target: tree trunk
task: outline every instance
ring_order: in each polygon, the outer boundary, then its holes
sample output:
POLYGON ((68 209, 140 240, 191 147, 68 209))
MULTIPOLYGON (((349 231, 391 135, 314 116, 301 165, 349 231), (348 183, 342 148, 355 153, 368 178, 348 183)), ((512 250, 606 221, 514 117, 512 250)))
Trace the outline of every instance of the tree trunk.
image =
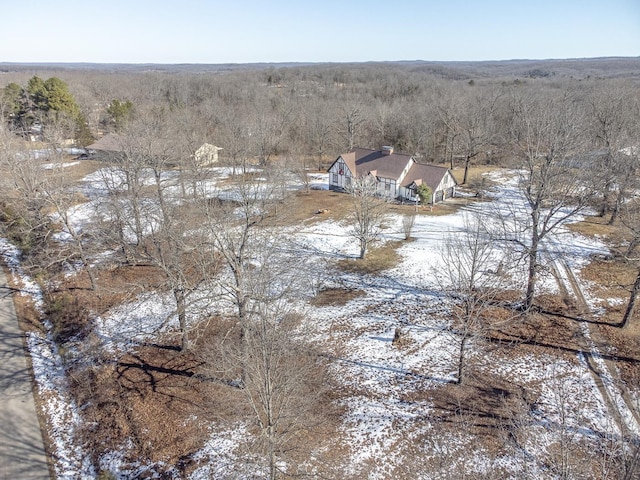
POLYGON ((367 248, 367 242, 362 240, 360 242, 360 250, 359 259, 364 259, 366 254, 367 248))
POLYGON ((269 479, 272 480, 277 480, 276 458, 273 445, 272 446, 272 441, 273 440, 269 439, 269 479))
POLYGON ((537 280, 538 260, 538 253, 540 240, 539 233, 539 207, 537 203, 532 212, 531 211, 532 223, 532 232, 531 245, 528 253, 529 261, 528 269, 527 286, 525 298, 525 311, 529 311, 533 305, 535 294, 535 289, 537 280))
POLYGON ((468 173, 470 165, 471 157, 467 156, 465 160, 465 166, 463 179, 462 184, 465 185, 467 184, 468 178, 468 173))
POLYGON ((607 180, 603 188, 603 192, 602 201, 600 208, 600 212, 599 213, 600 217, 604 217, 610 210, 611 185, 612 182, 609 180, 607 180))
POLYGON ((127 190, 128 196, 131 203, 132 213, 134 218, 135 242, 135 246, 140 246, 143 238, 142 215, 140 209, 139 186, 138 175, 125 170, 127 190))
POLYGON ((81 259, 82 263, 83 261, 84 268, 89 278, 90 282, 91 290, 96 292, 97 288, 97 283, 94 272, 93 271, 87 262, 87 260, 85 257, 84 253, 80 253, 81 259))
POLYGON ((623 189, 621 186, 619 191, 614 204, 608 224, 609 225, 614 225, 620 213, 620 209, 623 202, 624 204, 624 196, 623 189))
POLYGON ((243 273, 238 269, 234 269, 235 289, 236 287, 235 298, 238 315, 238 323, 240 326, 240 341, 242 346, 243 356, 242 354, 243 361, 241 367, 241 384, 245 386, 247 373, 246 372, 246 364, 249 353, 248 336, 248 327, 249 329, 247 314, 247 299, 244 292, 244 288, 243 273))
POLYGON ((78 254, 85 270, 89 278, 90 282, 90 287, 92 291, 96 291, 97 287, 96 279, 93 271, 90 266, 83 247, 82 240, 80 237, 70 224, 66 215, 64 215, 65 222, 68 230, 75 242, 77 246, 78 250, 78 254))
POLYGON ((525 298, 525 303, 524 307, 525 311, 529 311, 533 305, 535 294, 535 286, 537 279, 537 244, 535 248, 532 245, 531 250, 529 253, 529 261, 527 282, 527 286, 525 298))
POLYGON ((465 356, 466 344, 468 340, 468 335, 465 326, 465 330, 463 333, 459 348, 458 357, 458 364, 457 379, 456 384, 462 384, 464 380, 464 372, 465 356))
POLYGON ((177 313, 179 322, 179 326, 181 334, 181 351, 183 352, 187 350, 189 346, 188 338, 187 334, 186 313, 185 297, 184 292, 181 287, 174 289, 174 297, 176 301, 177 307, 177 313))
POLYGON ((635 304, 637 297, 640 292, 640 269, 636 278, 631 292, 626 310, 622 320, 619 327, 626 328, 629 324, 635 310, 635 304))

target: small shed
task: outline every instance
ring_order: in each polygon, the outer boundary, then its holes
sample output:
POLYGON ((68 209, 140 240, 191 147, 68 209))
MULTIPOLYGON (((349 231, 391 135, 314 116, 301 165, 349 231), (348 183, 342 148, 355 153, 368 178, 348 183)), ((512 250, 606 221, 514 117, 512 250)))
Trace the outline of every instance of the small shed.
POLYGON ((208 143, 204 143, 201 147, 198 148, 194 154, 194 158, 198 166, 207 166, 218 162, 218 153, 222 148, 208 143))

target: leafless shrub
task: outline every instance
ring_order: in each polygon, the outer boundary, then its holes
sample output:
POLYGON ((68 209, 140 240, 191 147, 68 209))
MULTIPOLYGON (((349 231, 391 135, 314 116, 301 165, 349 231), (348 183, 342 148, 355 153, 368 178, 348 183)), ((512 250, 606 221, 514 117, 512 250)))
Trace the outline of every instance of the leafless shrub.
POLYGON ((416 213, 407 214, 402 217, 402 230, 404 235, 404 239, 408 241, 411 237, 411 234, 415 223, 416 213))

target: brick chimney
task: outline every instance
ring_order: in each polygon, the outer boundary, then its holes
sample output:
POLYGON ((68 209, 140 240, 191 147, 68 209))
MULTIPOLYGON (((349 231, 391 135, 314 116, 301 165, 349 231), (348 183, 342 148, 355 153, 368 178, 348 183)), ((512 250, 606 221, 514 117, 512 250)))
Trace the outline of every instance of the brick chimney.
POLYGON ((393 146, 382 146, 381 151, 383 155, 391 155, 393 152, 393 146))

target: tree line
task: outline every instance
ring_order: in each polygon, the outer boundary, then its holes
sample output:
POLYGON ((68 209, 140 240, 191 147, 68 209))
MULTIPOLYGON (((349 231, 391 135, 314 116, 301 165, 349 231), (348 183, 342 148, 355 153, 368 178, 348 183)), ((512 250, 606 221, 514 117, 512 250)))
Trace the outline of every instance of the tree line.
MULTIPOLYGON (((5 85, 2 97, 3 111, 17 119, 20 108, 24 111, 38 91, 36 83, 51 82, 72 95, 72 102, 55 102, 51 109, 72 114, 77 109, 86 120, 86 124, 93 136, 122 129, 131 115, 147 116, 151 110, 162 108, 189 118, 192 132, 223 148, 222 156, 230 159, 257 158, 266 163, 275 156, 304 156, 307 162, 324 163, 355 146, 376 148, 382 145, 393 145, 396 150, 411 154, 424 161, 464 167, 475 161, 502 161, 507 142, 508 98, 523 93, 543 97, 556 91, 573 90, 577 104, 584 113, 585 149, 595 148, 604 141, 593 132, 586 134, 594 118, 596 105, 614 101, 602 97, 615 97, 621 108, 618 115, 633 115, 637 85, 632 78, 589 79, 577 80, 565 77, 525 78, 479 78, 473 81, 445 79, 429 71, 373 66, 313 66, 302 68, 235 71, 212 74, 195 74, 62 72, 64 80, 55 77, 45 80, 25 79, 5 85)), ((75 138, 72 131, 67 138, 75 138)))

